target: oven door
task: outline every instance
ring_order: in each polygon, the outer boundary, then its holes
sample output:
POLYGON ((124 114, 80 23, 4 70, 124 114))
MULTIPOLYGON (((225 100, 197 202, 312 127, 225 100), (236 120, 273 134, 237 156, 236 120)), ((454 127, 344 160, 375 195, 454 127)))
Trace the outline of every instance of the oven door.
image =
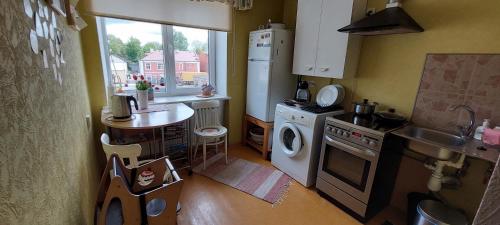
POLYGON ((348 145, 336 140, 325 134, 321 154, 318 172, 319 177, 357 199, 367 204, 369 199, 379 155, 379 152, 371 150, 355 144, 348 145))

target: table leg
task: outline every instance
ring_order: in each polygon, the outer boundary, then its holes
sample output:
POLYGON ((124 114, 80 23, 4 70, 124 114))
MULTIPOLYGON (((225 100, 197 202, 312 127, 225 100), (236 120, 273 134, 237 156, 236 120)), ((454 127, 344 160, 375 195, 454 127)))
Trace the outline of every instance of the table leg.
POLYGON ((192 144, 192 138, 191 133, 192 135, 191 128, 191 121, 189 118, 187 121, 186 119, 187 137, 188 144, 187 148, 188 154, 189 174, 193 173, 192 172, 192 150, 191 152, 192 144))
POLYGON ((262 156, 265 161, 267 158, 269 147, 269 135, 270 130, 269 127, 265 127, 264 129, 264 133, 262 151, 262 156))

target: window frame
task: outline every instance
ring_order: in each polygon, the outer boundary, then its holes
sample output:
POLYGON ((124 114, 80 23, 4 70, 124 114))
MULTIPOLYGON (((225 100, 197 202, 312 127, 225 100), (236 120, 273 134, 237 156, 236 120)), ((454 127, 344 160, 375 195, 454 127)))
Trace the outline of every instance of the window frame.
MULTIPOLYGON (((188 95, 195 95, 201 93, 201 88, 177 88, 175 73, 175 52, 173 44, 174 41, 173 36, 173 25, 158 24, 161 25, 162 32, 163 58, 163 76, 166 82, 166 92, 156 92, 153 94, 157 97, 177 96, 188 95)), ((106 88, 108 92, 115 89, 112 87, 113 83, 111 73, 112 75, 108 41, 107 42, 106 17, 101 17, 97 16, 96 19, 99 43, 102 60, 106 88)), ((209 84, 216 88, 216 65, 215 61, 216 57, 216 31, 208 30, 208 68, 209 84)), ((146 64, 150 64, 150 71, 152 68, 151 62, 145 62, 144 69, 146 71, 146 64)), ((107 93, 108 96, 115 94, 113 93, 107 93)))
POLYGON ((151 67, 151 62, 144 62, 144 66, 145 68, 144 69, 149 71, 152 70, 151 67))
POLYGON ((164 70, 164 64, 162 63, 158 63, 157 66, 157 70, 164 70), (160 66, 161 64, 161 68, 160 66))

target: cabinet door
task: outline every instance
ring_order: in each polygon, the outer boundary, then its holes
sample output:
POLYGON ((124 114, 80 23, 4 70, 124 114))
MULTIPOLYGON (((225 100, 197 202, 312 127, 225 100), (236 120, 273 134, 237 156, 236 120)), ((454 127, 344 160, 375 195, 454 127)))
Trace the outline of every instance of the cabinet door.
POLYGON ((322 5, 323 9, 323 13, 321 15, 321 21, 318 42, 317 60, 316 61, 315 75, 324 77, 339 78, 343 77, 348 44, 348 39, 349 35, 347 33, 337 32, 338 29, 351 23, 351 19, 353 8, 353 0, 324 0, 322 5))
POLYGON ((322 7, 322 0, 299 0, 298 2, 296 26, 295 43, 294 53, 293 72, 294 74, 307 75, 313 75, 316 65, 316 59, 318 43, 318 37, 320 26, 322 7))

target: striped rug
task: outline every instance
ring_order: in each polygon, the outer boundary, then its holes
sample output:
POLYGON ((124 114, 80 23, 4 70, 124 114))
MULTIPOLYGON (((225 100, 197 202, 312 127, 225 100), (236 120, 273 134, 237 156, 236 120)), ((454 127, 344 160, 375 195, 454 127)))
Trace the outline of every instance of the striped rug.
POLYGON ((221 183, 225 184, 263 200, 273 204, 280 200, 287 190, 291 182, 291 178, 282 172, 271 167, 268 167, 242 159, 234 157, 229 157, 229 164, 225 164, 224 154, 216 154, 207 160, 207 165, 206 170, 203 170, 203 164, 202 162, 193 168, 194 173, 203 175, 221 183))

